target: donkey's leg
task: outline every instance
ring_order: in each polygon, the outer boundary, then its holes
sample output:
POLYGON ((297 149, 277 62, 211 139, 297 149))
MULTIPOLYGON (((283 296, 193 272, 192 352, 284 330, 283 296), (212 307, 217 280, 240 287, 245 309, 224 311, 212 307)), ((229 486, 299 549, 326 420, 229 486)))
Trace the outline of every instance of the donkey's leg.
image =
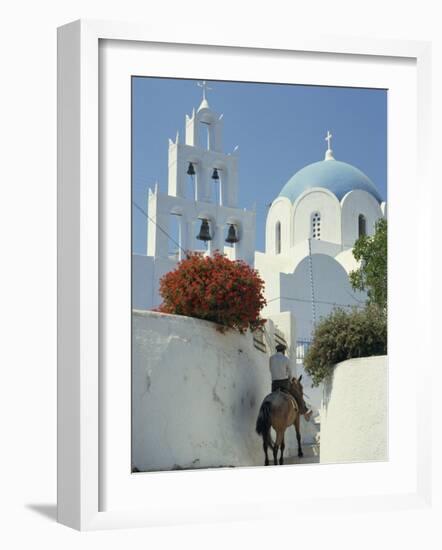
POLYGON ((280 459, 279 464, 282 465, 284 464, 283 455, 285 447, 284 434, 283 435, 282 440, 280 448, 281 448, 280 459))
POLYGON ((275 442, 273 448, 274 465, 276 465, 278 464, 277 457, 278 452, 278 448, 280 444, 280 434, 278 430, 276 433, 276 437, 275 442))
MULTIPOLYGON (((278 450, 281 446, 282 448, 284 436, 284 431, 282 430, 277 430, 276 434, 276 438, 273 450, 274 459, 274 463, 276 466, 278 462, 277 458, 278 450)), ((280 451, 283 452, 283 451, 284 450, 280 451)))
POLYGON ((275 444, 273 448, 274 465, 277 465, 277 460, 278 446, 275 441, 275 444))
POLYGON ((303 454, 301 446, 301 442, 300 425, 300 416, 298 413, 297 415, 294 422, 298 446, 298 457, 303 457, 303 454))
POLYGON ((269 464, 268 451, 268 443, 269 433, 264 433, 263 436, 263 448, 265 455, 265 466, 268 466, 269 464))

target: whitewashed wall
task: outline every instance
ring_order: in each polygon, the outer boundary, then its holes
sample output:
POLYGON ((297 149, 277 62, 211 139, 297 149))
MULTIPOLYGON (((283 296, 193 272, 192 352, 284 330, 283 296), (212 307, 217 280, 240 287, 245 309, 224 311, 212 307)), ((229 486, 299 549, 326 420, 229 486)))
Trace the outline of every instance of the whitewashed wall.
MULTIPOLYGON (((255 423, 262 400, 270 392, 270 377, 268 365, 268 355, 257 350, 253 345, 252 334, 243 335, 232 331, 222 335, 215 330, 215 324, 195 319, 136 310, 133 314, 133 465, 140 471, 206 467, 263 465, 264 457, 261 438, 255 433, 255 423)), ((286 434, 286 454, 296 455, 295 430, 291 427, 286 434)))
POLYGON ((324 396, 323 409, 321 413, 321 448, 320 463, 375 461, 382 461, 388 459, 388 389, 387 356, 380 356, 347 360, 336 365, 332 377, 324 386, 324 396))
POLYGON ((136 309, 150 309, 159 306, 162 301, 159 291, 160 280, 163 275, 176 267, 177 263, 175 260, 164 258, 156 258, 149 256, 133 254, 132 257, 132 306, 136 309))

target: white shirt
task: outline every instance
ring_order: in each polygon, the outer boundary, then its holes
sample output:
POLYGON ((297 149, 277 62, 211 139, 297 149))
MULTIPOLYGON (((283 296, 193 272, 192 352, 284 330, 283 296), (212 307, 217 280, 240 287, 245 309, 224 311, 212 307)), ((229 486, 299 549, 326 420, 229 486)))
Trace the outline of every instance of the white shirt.
POLYGON ((270 368, 272 380, 279 380, 290 379, 292 376, 288 357, 281 353, 282 352, 278 352, 270 357, 270 368))

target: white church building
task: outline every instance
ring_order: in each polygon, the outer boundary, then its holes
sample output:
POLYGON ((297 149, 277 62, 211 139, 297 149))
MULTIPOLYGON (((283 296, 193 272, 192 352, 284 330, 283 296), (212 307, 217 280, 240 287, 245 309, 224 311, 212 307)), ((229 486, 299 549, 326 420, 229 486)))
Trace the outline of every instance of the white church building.
MULTIPOLYGON (((169 140, 168 194, 159 191, 158 184, 148 192, 147 217, 147 255, 133 255, 133 308, 139 310, 151 309, 162 303, 158 290, 160 277, 172 269, 188 250, 203 250, 207 255, 222 249, 231 259, 242 259, 255 267, 265 282, 266 307, 262 314, 273 321, 287 342, 294 369, 303 373, 302 360, 316 323, 336 307, 346 308, 364 306, 366 295, 351 288, 348 275, 357 265, 351 251, 359 235, 373 235, 376 221, 386 215, 386 206, 372 181, 359 169, 334 157, 331 144, 332 135, 328 132, 324 144, 325 154, 324 159, 304 167, 293 175, 272 202, 268 211, 265 230, 265 252, 256 251, 256 214, 237 205, 240 180, 238 171, 239 151, 223 152, 222 136, 224 119, 209 107, 203 82, 203 99, 198 109, 185 119, 185 135, 182 141, 177 133, 175 141, 169 140)), ((305 387, 312 406, 319 409, 322 390, 311 389, 307 376, 305 387)), ((266 340, 267 353, 273 353, 273 342, 266 340)))
POLYGON ((352 307, 365 303, 365 295, 352 290, 348 274, 358 266, 351 251, 357 239, 362 235, 370 235, 374 233, 376 221, 386 215, 386 204, 381 198, 375 186, 367 176, 356 167, 335 159, 331 147, 331 135, 328 131, 326 139, 328 145, 324 160, 307 165, 292 176, 272 203, 267 216, 265 253, 255 252, 255 265, 266 283, 267 306, 265 316, 289 310, 295 315, 298 341, 308 341, 314 326, 321 317, 326 315, 335 307, 352 307))

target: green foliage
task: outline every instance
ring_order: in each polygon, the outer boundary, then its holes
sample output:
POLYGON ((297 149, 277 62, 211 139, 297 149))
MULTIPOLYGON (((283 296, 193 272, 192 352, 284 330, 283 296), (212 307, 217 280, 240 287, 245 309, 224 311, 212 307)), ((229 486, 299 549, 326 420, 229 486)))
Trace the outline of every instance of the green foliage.
POLYGON ((376 224, 374 236, 363 236, 359 238, 354 247, 353 252, 355 259, 361 262, 360 268, 351 272, 349 276, 353 289, 362 291, 367 289, 368 301, 369 304, 375 304, 382 309, 386 310, 387 306, 387 221, 381 218, 376 224))
POLYGON ((387 319, 385 311, 374 305, 369 305, 363 310, 354 309, 348 312, 341 309, 334 310, 330 315, 319 322, 314 332, 312 343, 306 354, 304 361, 304 367, 307 373, 312 377, 313 385, 316 386, 331 374, 334 365, 339 362, 353 358, 387 354, 387 319))

